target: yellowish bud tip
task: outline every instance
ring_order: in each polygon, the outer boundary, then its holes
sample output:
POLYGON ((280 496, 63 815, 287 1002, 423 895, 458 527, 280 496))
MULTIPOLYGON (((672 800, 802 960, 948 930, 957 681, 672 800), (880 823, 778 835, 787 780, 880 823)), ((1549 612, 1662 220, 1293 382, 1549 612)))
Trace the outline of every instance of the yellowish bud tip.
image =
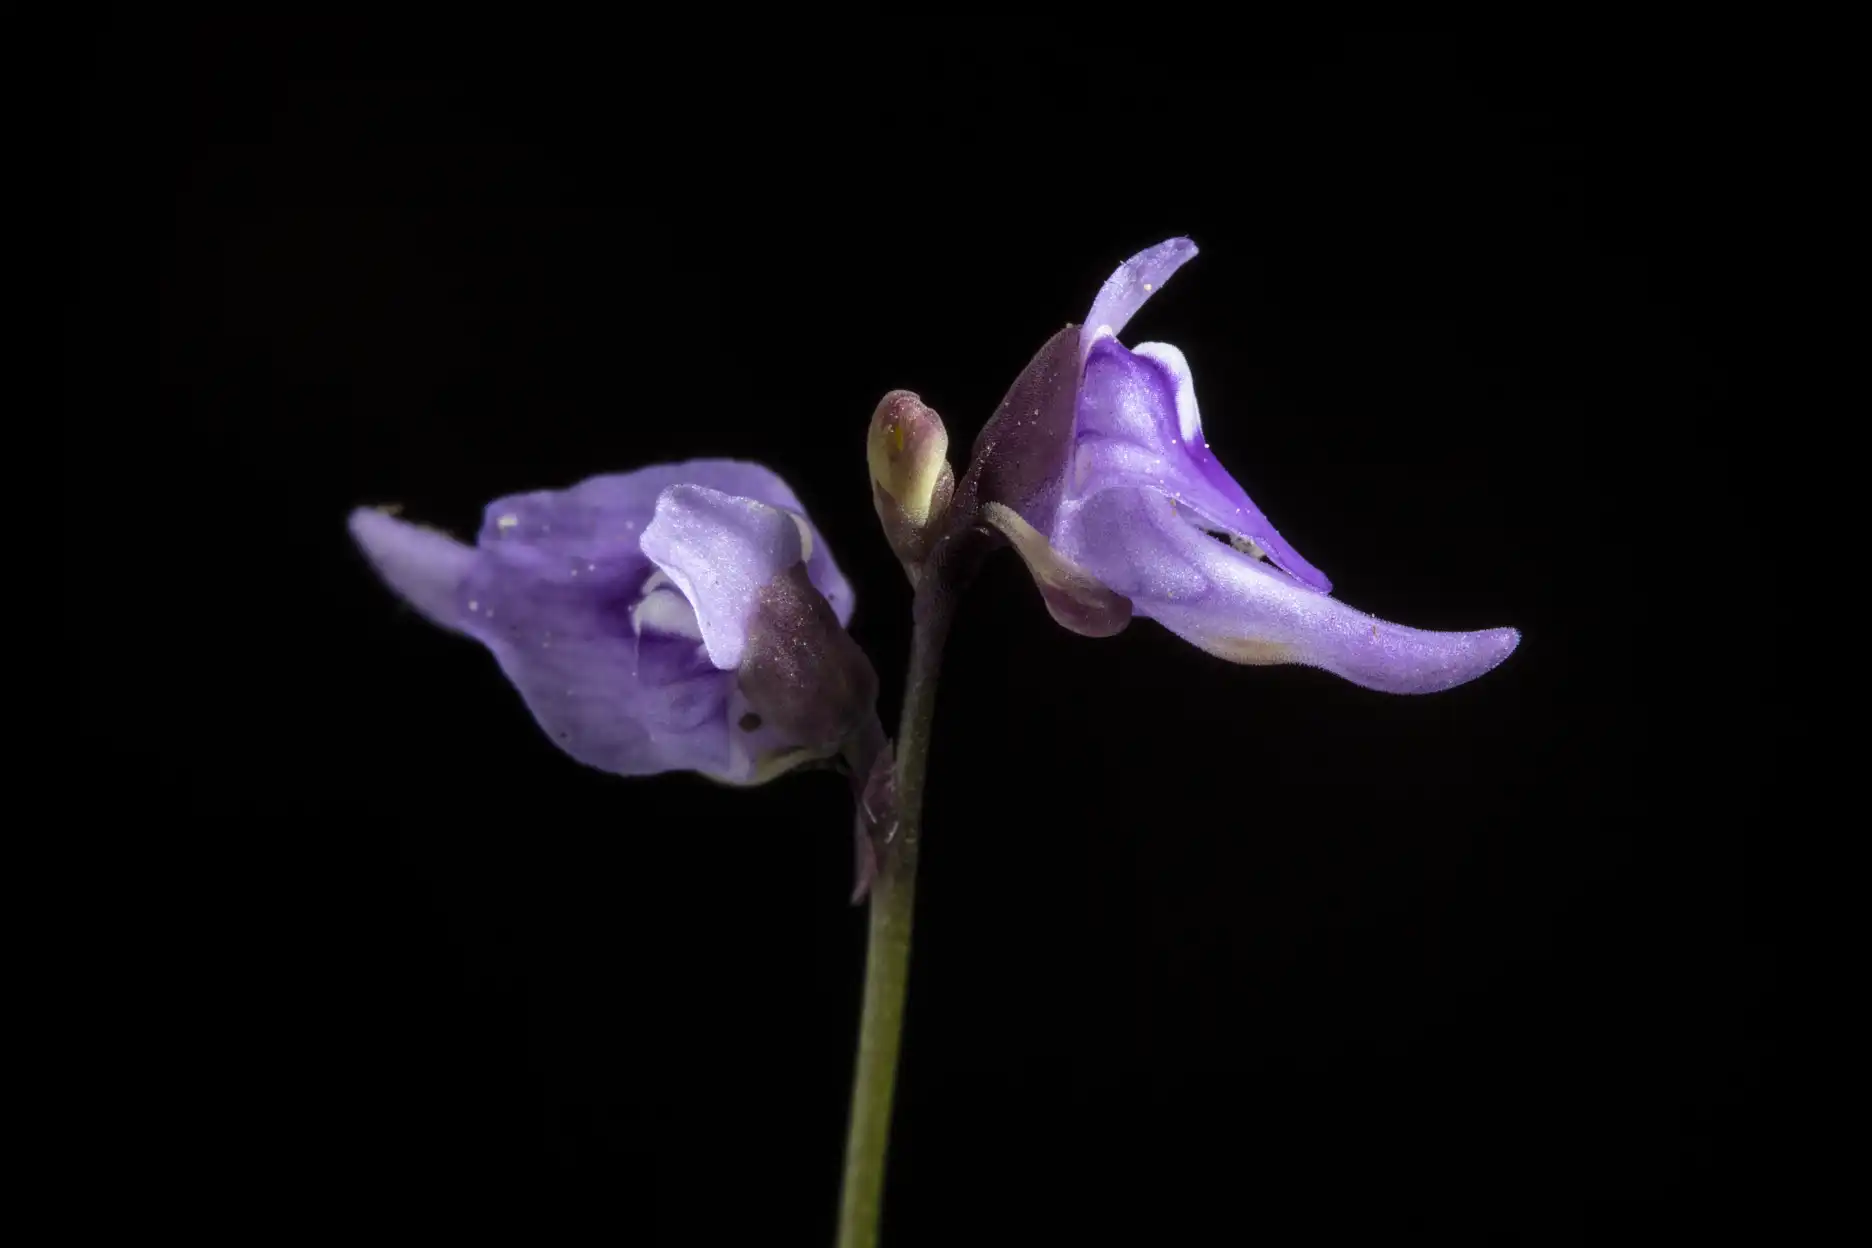
POLYGON ((941 418, 912 392, 899 390, 887 393, 874 412, 868 437, 867 455, 872 481, 897 504, 907 521, 920 528, 932 523, 947 498, 938 499, 940 482, 947 468, 948 437, 941 418))

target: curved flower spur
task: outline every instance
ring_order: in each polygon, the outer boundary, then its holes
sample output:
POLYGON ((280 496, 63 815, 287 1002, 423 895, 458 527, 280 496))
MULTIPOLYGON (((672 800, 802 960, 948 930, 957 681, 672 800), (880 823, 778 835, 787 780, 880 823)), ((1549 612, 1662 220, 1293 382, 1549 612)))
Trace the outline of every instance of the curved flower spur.
MULTIPOLYGON (((1330 581, 1293 549, 1211 452, 1204 439, 1190 364, 1176 347, 1146 342, 1129 349, 1117 338, 1137 311, 1197 249, 1188 239, 1173 239, 1131 257, 1105 282, 1082 326, 1066 326, 1036 353, 976 441, 971 465, 950 499, 943 534, 977 523, 998 530, 1024 559, 1056 621, 1071 630, 1095 637, 1115 634, 1135 615, 1150 618, 1210 653, 1239 664, 1300 664, 1321 668, 1369 689, 1403 694, 1436 692, 1476 678, 1505 660, 1520 640, 1512 627, 1468 632, 1431 632, 1379 620, 1330 597, 1330 581)), ((873 420, 902 426, 904 417, 886 418, 886 409, 918 410, 921 423, 941 422, 908 392, 895 392, 873 420)))

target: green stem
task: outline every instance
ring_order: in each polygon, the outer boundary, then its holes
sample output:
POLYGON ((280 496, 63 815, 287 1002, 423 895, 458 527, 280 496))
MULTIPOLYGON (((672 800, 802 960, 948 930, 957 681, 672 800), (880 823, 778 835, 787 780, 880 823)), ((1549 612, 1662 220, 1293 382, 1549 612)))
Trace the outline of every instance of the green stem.
POLYGON ((893 1096, 907 985, 924 784, 942 651, 954 613, 956 593, 938 569, 931 568, 916 596, 910 660, 895 756, 894 797, 895 830, 879 849, 878 871, 870 893, 869 943, 838 1234, 838 1248, 874 1248, 878 1240, 893 1096))

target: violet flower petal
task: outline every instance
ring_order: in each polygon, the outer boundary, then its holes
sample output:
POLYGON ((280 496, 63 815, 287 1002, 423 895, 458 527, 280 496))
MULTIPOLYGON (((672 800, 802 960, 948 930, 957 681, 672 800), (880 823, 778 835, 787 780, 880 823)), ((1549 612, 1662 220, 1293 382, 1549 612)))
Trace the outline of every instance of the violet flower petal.
POLYGON ((803 559, 802 527, 792 514, 756 501, 700 486, 679 485, 666 489, 658 499, 655 516, 643 535, 642 550, 676 585, 693 606, 711 661, 724 671, 739 668, 757 595, 769 581, 803 559))
POLYGON ((487 549, 468 582, 468 609, 477 630, 549 739, 581 762, 619 775, 640 775, 672 770, 692 770, 732 779, 727 708, 734 676, 715 667, 699 639, 693 613, 684 610, 680 595, 654 586, 655 569, 638 549, 607 563, 589 559, 576 579, 547 576, 564 561, 515 543, 487 549))
POLYGON ((1079 497, 1119 485, 1158 489, 1201 517, 1211 529, 1224 532, 1298 580, 1326 593, 1332 588, 1329 580, 1296 552, 1214 456, 1203 438, 1192 373, 1181 351, 1166 344, 1146 343, 1131 351, 1109 337, 1093 345, 1087 358, 1077 406, 1076 444, 1067 493, 1079 497))
POLYGON ((1081 357, 1089 352, 1095 341, 1102 336, 1121 334, 1138 309, 1185 263, 1197 254, 1197 246, 1188 238, 1175 238, 1149 248, 1128 259, 1106 280, 1088 313, 1081 329, 1081 357))
POLYGON ((1507 658, 1519 641, 1519 632, 1508 627, 1472 632, 1431 632, 1385 622, 1312 590, 1204 533, 1173 501, 1154 489, 1115 488, 1062 504, 1055 545, 1114 591, 1131 598, 1135 614, 1151 618, 1217 657, 1244 664, 1300 664, 1324 669, 1366 688, 1398 694, 1434 693, 1479 677, 1507 658))
POLYGON ((581 762, 616 774, 639 775, 677 769, 719 773, 728 763, 725 705, 733 677, 714 668, 697 640, 683 636, 680 621, 669 632, 653 625, 638 635, 631 616, 654 569, 634 544, 589 552, 600 557, 579 562, 506 538, 485 549, 470 548, 436 531, 362 508, 350 517, 350 532, 387 584, 432 622, 486 644, 548 738, 581 762))
POLYGON ((794 514, 805 524, 809 547, 807 561, 809 577, 831 605, 843 624, 848 624, 855 606, 855 591, 834 561, 829 546, 788 484, 767 467, 746 460, 699 459, 641 468, 628 473, 595 476, 564 490, 527 492, 508 496, 487 505, 479 543, 519 540, 531 546, 581 559, 621 544, 635 546, 653 516, 658 495, 673 485, 696 485, 755 500, 794 514))
POLYGON ((348 529, 386 583, 428 621, 451 631, 464 632, 458 594, 476 559, 475 551, 440 531, 399 520, 387 511, 360 507, 348 517, 348 529))

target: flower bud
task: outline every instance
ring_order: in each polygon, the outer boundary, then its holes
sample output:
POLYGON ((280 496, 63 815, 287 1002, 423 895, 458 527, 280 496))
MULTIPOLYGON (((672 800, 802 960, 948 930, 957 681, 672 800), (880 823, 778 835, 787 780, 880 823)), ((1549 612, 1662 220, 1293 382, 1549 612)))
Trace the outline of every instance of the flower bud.
POLYGON ((954 490, 955 478, 947 459, 948 436, 941 418, 912 392, 900 390, 887 393, 874 412, 867 437, 867 453, 875 506, 890 543, 907 568, 914 569, 927 553, 929 538, 942 520, 954 490))

